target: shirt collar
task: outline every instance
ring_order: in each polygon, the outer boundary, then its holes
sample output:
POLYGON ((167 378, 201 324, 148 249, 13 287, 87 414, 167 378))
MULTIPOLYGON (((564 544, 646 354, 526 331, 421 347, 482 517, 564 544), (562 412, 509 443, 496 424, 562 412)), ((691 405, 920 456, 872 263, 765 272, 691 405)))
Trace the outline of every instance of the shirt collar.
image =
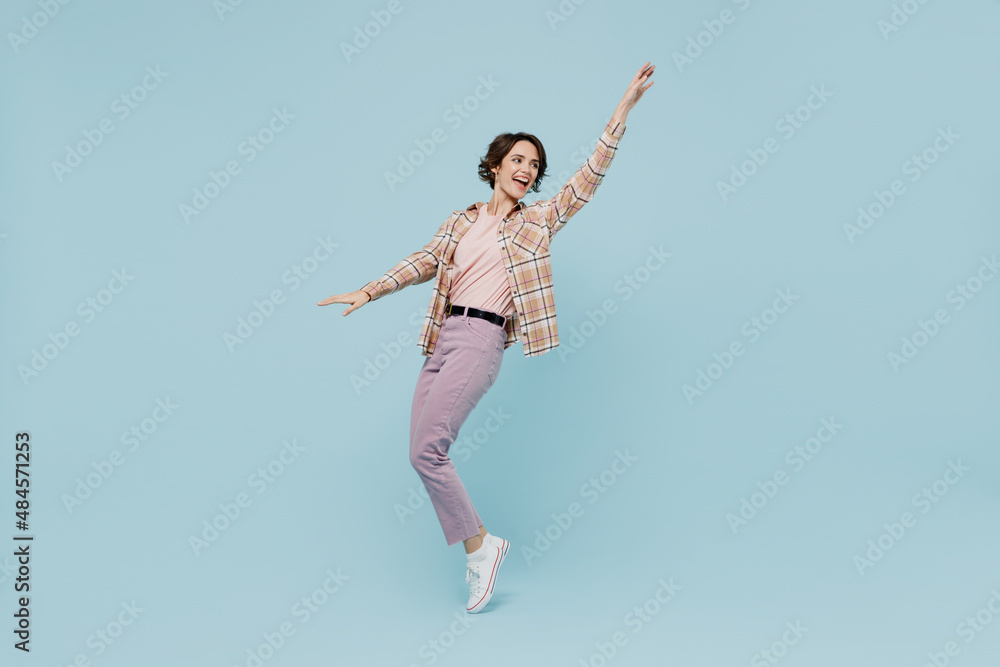
MULTIPOLYGON (((481 202, 476 202, 467 207, 466 211, 469 212, 475 211, 478 217, 478 209, 488 203, 480 201, 481 202)), ((525 207, 522 201, 518 201, 514 206, 511 211, 511 213, 515 213, 519 211, 525 207)))

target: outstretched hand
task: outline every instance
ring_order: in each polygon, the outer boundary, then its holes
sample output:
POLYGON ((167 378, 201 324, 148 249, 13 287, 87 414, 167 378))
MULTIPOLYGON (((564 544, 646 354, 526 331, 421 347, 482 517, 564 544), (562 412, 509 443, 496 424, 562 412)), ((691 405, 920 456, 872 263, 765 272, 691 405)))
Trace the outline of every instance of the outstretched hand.
POLYGON ((656 66, 647 61, 639 70, 630 83, 623 97, 616 110, 616 117, 623 122, 628 113, 642 97, 645 91, 653 85, 653 81, 650 79, 656 66), (648 79, 648 85, 644 85, 648 79))
POLYGON ((335 295, 329 297, 317 303, 318 306, 325 306, 334 303, 344 303, 351 304, 349 308, 345 309, 341 314, 345 316, 369 302, 370 298, 366 292, 359 290, 357 291, 335 295))

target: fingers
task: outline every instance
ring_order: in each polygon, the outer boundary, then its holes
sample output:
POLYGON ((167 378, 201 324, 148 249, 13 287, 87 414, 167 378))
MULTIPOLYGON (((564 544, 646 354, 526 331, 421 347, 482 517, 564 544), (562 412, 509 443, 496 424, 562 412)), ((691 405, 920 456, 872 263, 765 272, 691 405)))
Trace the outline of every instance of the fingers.
POLYGON ((654 82, 650 79, 655 68, 655 65, 646 67, 651 63, 647 62, 640 71, 633 82, 632 88, 635 95, 635 101, 637 101, 648 88, 652 86, 654 82), (650 81, 647 85, 643 85, 646 81, 650 81))
POLYGON ((345 309, 341 314, 345 316, 362 306, 370 301, 370 297, 365 301, 360 302, 356 300, 352 300, 348 295, 334 295, 317 303, 318 306, 325 306, 334 303, 340 303, 349 304, 349 307, 345 309))
POLYGON ((317 305, 321 306, 325 306, 334 303, 350 303, 350 301, 346 301, 343 297, 345 296, 337 294, 329 297, 317 303, 317 305))
POLYGON ((630 88, 634 89, 642 86, 643 83, 651 77, 655 69, 655 65, 650 66, 650 64, 647 60, 647 63, 643 65, 633 79, 630 88))

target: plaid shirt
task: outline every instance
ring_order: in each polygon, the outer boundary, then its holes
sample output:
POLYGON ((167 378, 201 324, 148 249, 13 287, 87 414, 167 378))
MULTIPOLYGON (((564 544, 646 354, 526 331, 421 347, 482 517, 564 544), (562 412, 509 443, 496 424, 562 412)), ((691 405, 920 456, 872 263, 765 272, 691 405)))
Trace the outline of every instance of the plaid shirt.
MULTIPOLYGON (((504 327, 507 334, 504 350, 523 338, 524 356, 539 356, 559 344, 549 248, 552 238, 592 197, 610 166, 626 126, 613 120, 606 125, 594 152, 552 199, 525 205, 519 201, 501 222, 498 233, 501 254, 509 279, 516 313, 506 320, 504 327)), ((424 356, 432 356, 445 314, 453 273, 453 257, 456 246, 475 221, 482 202, 475 202, 464 210, 453 212, 441 226, 431 241, 419 251, 405 258, 381 277, 364 285, 361 290, 368 294, 372 301, 412 284, 419 284, 435 278, 432 299, 417 343, 424 356)))

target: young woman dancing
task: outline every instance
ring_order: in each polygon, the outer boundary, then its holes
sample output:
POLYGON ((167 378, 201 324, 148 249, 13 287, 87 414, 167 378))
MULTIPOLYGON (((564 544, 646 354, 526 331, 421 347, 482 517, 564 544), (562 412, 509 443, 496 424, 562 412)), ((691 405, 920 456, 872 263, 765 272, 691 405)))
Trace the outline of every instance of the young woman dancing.
POLYGON ((449 546, 463 541, 467 557, 466 579, 470 591, 467 612, 481 612, 493 595, 498 571, 509 549, 510 542, 487 532, 447 453, 464 421, 497 379, 505 349, 521 339, 525 356, 537 356, 559 345, 549 248, 553 236, 591 199, 608 170, 624 132, 627 115, 651 85, 654 67, 648 62, 635 74, 592 154, 552 199, 525 205, 520 200, 530 190, 538 192, 546 170, 545 150, 535 135, 509 132, 495 137, 478 167, 479 177, 494 190, 491 199, 452 213, 427 245, 357 291, 331 296, 317 304, 346 303, 345 316, 371 301, 411 285, 435 279, 431 303, 417 343, 426 358, 417 379, 410 420, 410 461, 426 488, 449 546))

